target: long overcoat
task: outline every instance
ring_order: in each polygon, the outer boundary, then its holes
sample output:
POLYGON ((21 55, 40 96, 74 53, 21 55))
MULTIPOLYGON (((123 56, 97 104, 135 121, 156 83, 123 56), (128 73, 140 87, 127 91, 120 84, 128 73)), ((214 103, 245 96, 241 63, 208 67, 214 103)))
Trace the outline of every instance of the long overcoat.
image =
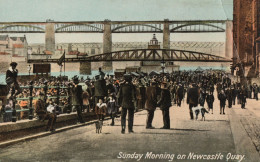
POLYGON ((154 86, 148 86, 150 87, 146 87, 146 91, 145 95, 146 94, 145 109, 150 110, 155 110, 157 105, 157 88, 154 86))
POLYGON ((198 105, 199 95, 200 95, 199 90, 197 87, 191 87, 193 88, 189 88, 187 92, 187 103, 189 104, 198 105))
POLYGON ((171 95, 169 90, 167 89, 161 89, 161 95, 159 100, 158 103, 157 103, 161 110, 165 110, 171 107, 172 106, 171 103, 171 95))
POLYGON ((119 102, 119 106, 121 106, 124 110, 124 108, 127 109, 134 109, 135 107, 134 108, 134 103, 136 99, 135 89, 134 85, 133 85, 129 83, 124 83, 124 84, 120 86, 120 89, 118 94, 119 102))

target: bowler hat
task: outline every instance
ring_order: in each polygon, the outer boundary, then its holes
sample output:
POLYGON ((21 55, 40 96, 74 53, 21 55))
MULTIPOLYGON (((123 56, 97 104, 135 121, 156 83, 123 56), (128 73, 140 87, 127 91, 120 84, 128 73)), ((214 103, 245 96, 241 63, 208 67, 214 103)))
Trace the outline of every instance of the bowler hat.
POLYGON ((77 75, 76 74, 73 78, 73 82, 76 84, 80 83, 79 82, 79 79, 77 75))
POLYGON ((123 78, 124 76, 124 80, 129 81, 133 80, 132 79, 131 75, 129 74, 124 74, 123 78))
POLYGON ((10 66, 17 66, 17 63, 16 62, 12 62, 11 61, 10 66))

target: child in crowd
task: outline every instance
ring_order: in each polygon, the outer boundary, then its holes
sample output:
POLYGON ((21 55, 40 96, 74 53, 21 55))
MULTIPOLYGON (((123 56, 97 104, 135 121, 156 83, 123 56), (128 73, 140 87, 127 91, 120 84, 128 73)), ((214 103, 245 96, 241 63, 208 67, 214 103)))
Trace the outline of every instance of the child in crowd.
POLYGON ((117 111, 118 105, 116 101, 115 95, 112 93, 110 93, 108 98, 107 105, 108 114, 109 114, 112 120, 112 121, 110 125, 113 126, 114 126, 114 119, 116 115, 117 111))
POLYGON ((107 107, 106 103, 105 102, 104 104, 102 99, 99 99, 99 101, 96 105, 95 110, 95 112, 97 116, 98 120, 104 120, 104 115, 106 115, 107 107))

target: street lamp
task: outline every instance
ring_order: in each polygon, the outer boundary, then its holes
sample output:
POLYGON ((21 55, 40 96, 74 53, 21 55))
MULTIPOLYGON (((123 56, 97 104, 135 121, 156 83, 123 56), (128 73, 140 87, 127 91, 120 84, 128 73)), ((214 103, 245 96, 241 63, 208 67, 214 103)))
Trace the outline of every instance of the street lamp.
POLYGON ((60 68, 60 77, 61 79, 62 69, 63 65, 61 63, 60 68))
POLYGON ((29 75, 29 79, 30 77, 31 66, 29 65, 28 64, 27 68, 29 75))
POLYGON ((165 63, 164 58, 161 63, 161 65, 163 76, 164 76, 165 63))

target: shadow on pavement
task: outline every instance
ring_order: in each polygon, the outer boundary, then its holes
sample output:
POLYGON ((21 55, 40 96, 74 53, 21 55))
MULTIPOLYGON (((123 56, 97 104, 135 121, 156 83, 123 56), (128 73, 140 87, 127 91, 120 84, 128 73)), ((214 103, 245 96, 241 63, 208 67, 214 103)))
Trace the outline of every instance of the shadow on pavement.
POLYGON ((224 122, 229 122, 226 120, 207 120, 202 122, 217 122, 215 121, 224 122))
MULTIPOLYGON (((116 124, 112 126, 108 124, 106 125, 102 125, 105 126, 117 127, 120 126, 121 128, 121 125, 116 125, 116 124)), ((133 125, 133 127, 137 127, 135 126, 139 127, 140 126, 145 127, 145 125, 133 125)), ((126 126, 127 128, 127 125, 126 126)))
POLYGON ((170 133, 164 132, 142 132, 138 133, 140 132, 136 133, 136 132, 133 134, 159 134, 172 135, 186 135, 183 133, 172 133, 168 132, 170 133))
POLYGON ((209 130, 204 130, 190 129, 181 129, 171 128, 170 130, 184 131, 211 131, 209 130))

